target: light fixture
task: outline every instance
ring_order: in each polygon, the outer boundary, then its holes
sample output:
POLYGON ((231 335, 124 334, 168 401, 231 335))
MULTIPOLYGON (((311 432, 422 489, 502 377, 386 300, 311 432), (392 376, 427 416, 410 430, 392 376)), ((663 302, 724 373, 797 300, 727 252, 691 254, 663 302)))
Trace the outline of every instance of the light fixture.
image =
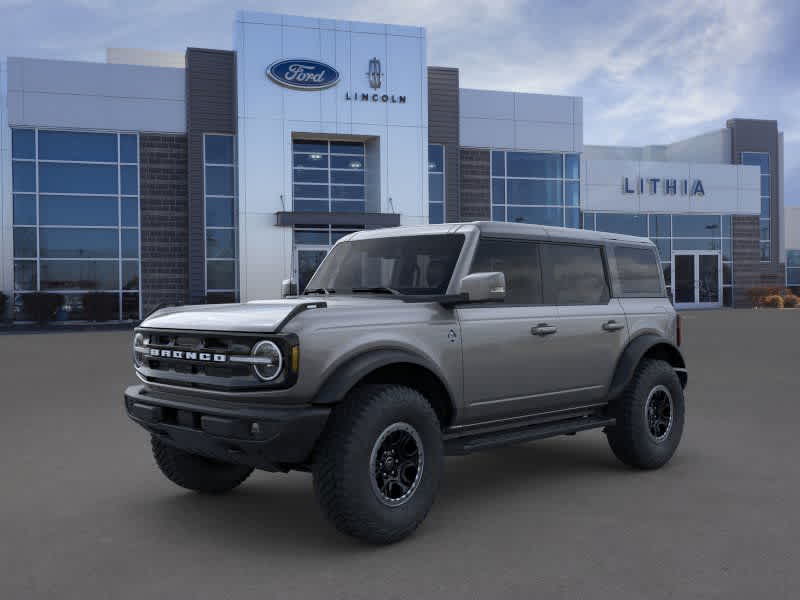
POLYGON ((361 168, 362 167, 362 163, 359 161, 354 160, 349 163, 349 167, 355 169, 361 168))
POLYGON ((322 157, 322 155, 318 153, 312 153, 309 157, 313 160, 320 160, 322 157))

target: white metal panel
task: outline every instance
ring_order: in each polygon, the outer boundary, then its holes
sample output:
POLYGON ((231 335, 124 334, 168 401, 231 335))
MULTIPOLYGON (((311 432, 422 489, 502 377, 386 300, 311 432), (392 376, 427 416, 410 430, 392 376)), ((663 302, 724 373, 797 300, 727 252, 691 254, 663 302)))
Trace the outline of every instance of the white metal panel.
MULTIPOLYGON (((380 91, 370 88, 367 74, 370 60, 374 57, 381 61, 382 68, 390 78, 392 68, 403 69, 405 64, 400 63, 390 66, 387 61, 387 39, 385 35, 376 35, 355 31, 350 34, 351 42, 351 48, 349 66, 351 74, 351 92, 363 93, 369 92, 371 95, 380 91)), ((388 105, 380 102, 374 102, 352 101, 352 119, 354 123, 381 124, 386 124, 388 117, 388 105)), ((340 88, 339 93, 346 92, 340 88)))
POLYGON ((11 188, 11 150, 10 131, 6 106, 6 99, 8 91, 8 77, 7 62, 0 58, 0 292, 11 294, 13 286, 13 239, 12 230, 13 206, 11 188))
POLYGON ((20 125, 93 129, 177 132, 185 132, 185 71, 180 69, 96 63, 15 58, 9 60, 9 67, 15 71, 11 123, 20 125))
MULTIPOLYGON (((297 90, 278 86, 271 81, 266 80, 265 85, 281 89, 284 96, 284 117, 290 120, 321 121, 321 105, 323 98, 319 91, 297 90)), ((285 26, 282 32, 282 58, 306 58, 316 60, 322 60, 321 51, 321 31, 316 28, 291 27, 285 26)), ((316 20, 307 20, 313 21, 316 26, 316 20)))
POLYGON ((377 92, 388 95, 396 99, 403 95, 406 99, 405 104, 395 103, 387 103, 387 123, 391 125, 420 126, 420 116, 423 102, 427 99, 427 92, 423 85, 425 76, 423 72, 424 48, 417 37, 396 36, 387 36, 388 48, 388 57, 385 80, 385 85, 377 92))
POLYGON ((522 150, 538 150, 552 152, 569 152, 574 151, 573 125, 569 123, 560 123, 536 121, 514 121, 514 148, 522 150))
POLYGON ((514 148, 514 120, 497 120, 482 118, 476 118, 460 117, 460 145, 464 147, 491 148, 514 148))
POLYGON ((510 92, 498 92, 485 90, 465 89, 459 89, 459 110, 461 118, 468 118, 472 117, 488 119, 514 119, 514 94, 510 92))
POLYGON ((237 56, 238 70, 241 76, 237 78, 238 94, 242 100, 238 117, 283 118, 283 88, 273 83, 267 78, 266 70, 270 63, 283 57, 282 46, 282 28, 277 26, 243 23, 240 29, 242 37, 237 42, 238 51, 237 56))
POLYGON ((383 208, 387 212, 397 212, 402 215, 415 216, 421 216, 427 213, 427 205, 428 191, 427 187, 419 177, 415 176, 421 168, 421 157, 427 154, 427 139, 423 149, 422 133, 417 128, 397 126, 389 126, 387 132, 388 160, 387 179, 388 183, 387 196, 391 198, 393 210, 389 207, 383 208))
POLYGON ((514 116, 515 120, 571 124, 574 120, 573 111, 573 98, 568 96, 561 96, 538 94, 514 93, 515 112, 514 116))
POLYGON ((98 129, 128 131, 169 132, 180 133, 185 131, 185 103, 169 100, 132 98, 111 98, 100 96, 87 96, 59 95, 39 93, 23 93, 24 122, 16 124, 83 129, 98 129))

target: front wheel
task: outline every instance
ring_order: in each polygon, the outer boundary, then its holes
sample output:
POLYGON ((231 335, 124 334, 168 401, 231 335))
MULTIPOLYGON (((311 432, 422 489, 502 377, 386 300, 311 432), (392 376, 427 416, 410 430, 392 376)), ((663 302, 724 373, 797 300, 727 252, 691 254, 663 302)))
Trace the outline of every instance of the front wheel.
POLYGON ((610 404, 610 415, 616 418, 616 424, 606 430, 609 445, 617 458, 627 465, 643 469, 656 469, 667 463, 676 451, 682 436, 685 416, 685 407, 683 389, 673 367, 664 361, 647 359, 641 362, 625 391, 610 404))
POLYGON ((315 492, 324 514, 342 532, 372 543, 385 544, 397 541, 412 533, 425 517, 433 504, 441 476, 443 457, 442 436, 437 416, 426 399, 417 391, 401 385, 364 385, 354 389, 340 405, 336 406, 314 453, 313 468, 315 492))

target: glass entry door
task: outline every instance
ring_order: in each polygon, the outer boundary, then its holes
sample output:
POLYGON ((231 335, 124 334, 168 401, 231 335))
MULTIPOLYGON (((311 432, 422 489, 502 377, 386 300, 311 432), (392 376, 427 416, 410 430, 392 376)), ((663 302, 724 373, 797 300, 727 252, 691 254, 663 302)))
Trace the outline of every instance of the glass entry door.
POLYGON ((302 294, 305 288, 319 265, 328 253, 328 247, 297 247, 295 259, 295 280, 298 284, 298 294, 302 294))
POLYGON ((721 257, 719 252, 711 251, 672 253, 672 286, 675 306, 679 308, 712 308, 722 306, 721 288, 722 284, 721 257))

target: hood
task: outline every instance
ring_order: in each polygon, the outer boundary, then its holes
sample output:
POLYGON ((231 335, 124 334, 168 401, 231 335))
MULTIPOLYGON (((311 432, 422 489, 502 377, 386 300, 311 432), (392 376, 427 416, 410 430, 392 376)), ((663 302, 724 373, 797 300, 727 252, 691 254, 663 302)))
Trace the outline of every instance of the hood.
POLYGON ((304 310, 303 305, 313 305, 325 302, 325 298, 308 297, 306 298, 288 298, 280 300, 260 301, 238 304, 197 305, 165 308, 154 312, 141 323, 142 327, 158 329, 169 329, 209 331, 261 332, 267 333, 277 331, 282 324, 291 314, 293 310, 300 312, 304 310))

